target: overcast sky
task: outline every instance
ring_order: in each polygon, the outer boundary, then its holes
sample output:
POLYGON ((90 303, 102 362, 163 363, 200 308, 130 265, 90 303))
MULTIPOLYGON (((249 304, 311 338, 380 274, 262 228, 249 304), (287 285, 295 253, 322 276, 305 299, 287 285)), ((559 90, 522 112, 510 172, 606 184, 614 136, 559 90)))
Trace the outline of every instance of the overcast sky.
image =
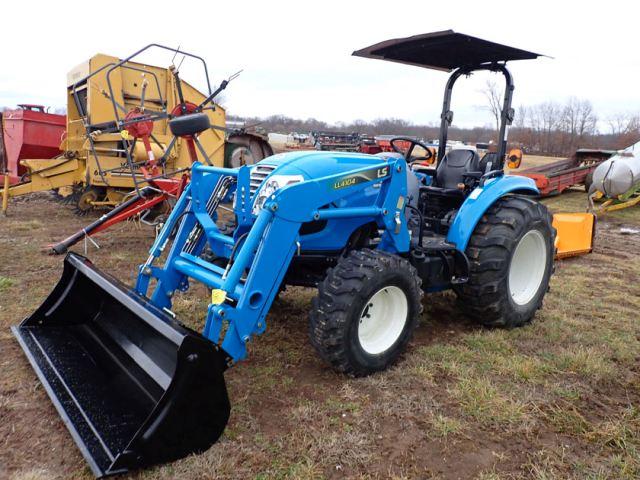
MULTIPOLYGON (((534 1, 346 1, 208 1, 42 1, 4 1, 2 7, 3 68, 0 72, 0 105, 39 103, 56 107, 64 107, 66 72, 98 52, 124 57, 151 42, 181 47, 206 58, 214 83, 243 68, 242 76, 229 85, 224 99, 229 113, 247 116, 281 114, 301 118, 313 117, 330 122, 395 117, 419 123, 437 122, 446 73, 350 56, 352 51, 387 39, 449 29, 555 57, 510 63, 516 84, 514 105, 531 104, 552 100, 561 102, 572 96, 589 99, 603 120, 618 112, 640 113, 640 55, 638 48, 640 8, 636 2, 611 0, 606 2, 534 1)), ((490 124, 490 115, 481 108, 483 101, 481 91, 488 74, 481 74, 460 83, 454 97, 455 123, 461 126, 490 124)), ((202 84, 198 72, 184 64, 184 78, 195 84, 202 84)), ((171 57, 156 57, 149 59, 166 66, 171 57)))

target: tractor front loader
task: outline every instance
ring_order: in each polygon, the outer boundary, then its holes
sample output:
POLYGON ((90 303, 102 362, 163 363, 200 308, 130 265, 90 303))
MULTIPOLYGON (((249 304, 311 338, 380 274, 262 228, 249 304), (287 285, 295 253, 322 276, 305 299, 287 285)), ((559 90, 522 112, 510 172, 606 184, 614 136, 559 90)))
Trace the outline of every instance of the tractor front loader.
MULTIPOLYGON (((246 357, 248 342, 266 331, 270 306, 284 284, 317 287, 309 317, 309 340, 318 353, 333 369, 356 377, 383 370, 395 362, 407 346, 420 319, 423 293, 453 288, 465 312, 477 322, 492 326, 515 327, 527 324, 541 307, 553 270, 555 232, 549 212, 534 199, 539 192, 531 178, 504 175, 507 126, 511 123, 513 82, 505 61, 537 58, 537 54, 448 31, 387 41, 354 54, 453 72, 445 91, 440 143, 444 148, 453 113, 450 109, 452 87, 459 77, 488 69, 503 75, 507 83, 498 151, 481 159, 474 150, 439 150, 436 168, 427 167, 434 151, 415 139, 398 138, 390 142, 396 152, 376 155, 342 152, 291 152, 272 156, 254 165, 231 169, 195 162, 190 183, 184 189, 139 270, 135 287, 129 289, 73 252, 65 258, 63 277, 41 307, 13 331, 94 473, 101 477, 205 450, 221 436, 230 413, 223 371, 246 357), (173 301, 195 281, 212 289, 201 335, 181 325, 172 309, 173 301), (222 227, 218 207, 232 200, 235 225, 232 231, 222 227)), ((205 128, 201 111, 169 120, 172 132, 195 136, 205 128)))

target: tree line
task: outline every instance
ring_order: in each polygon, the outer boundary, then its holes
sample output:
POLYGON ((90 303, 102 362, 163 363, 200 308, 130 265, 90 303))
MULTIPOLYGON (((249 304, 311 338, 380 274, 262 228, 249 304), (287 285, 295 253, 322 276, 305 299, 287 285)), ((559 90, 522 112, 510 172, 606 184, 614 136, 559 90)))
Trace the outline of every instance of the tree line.
POLYGON ((555 102, 547 102, 531 106, 524 106, 517 109, 510 137, 511 141, 519 142, 533 152, 548 155, 569 155, 579 148, 622 149, 640 140, 640 114, 620 114, 600 120, 589 101, 572 97, 563 104, 555 102))
MULTIPOLYGON (((600 119, 589 100, 571 97, 563 103, 551 101, 529 106, 521 106, 515 109, 514 121, 509 134, 510 145, 523 147, 530 153, 543 155, 568 156, 579 148, 622 149, 640 140, 640 113, 623 113, 600 119)), ((405 135, 418 137, 430 141, 438 138, 439 123, 419 124, 396 118, 379 118, 371 121, 357 120, 350 122, 331 123, 313 118, 297 119, 282 115, 274 115, 266 117, 243 117, 228 115, 228 120, 244 121, 247 126, 258 126, 265 131, 287 134, 292 132, 307 133, 316 130, 334 130, 359 133, 367 135, 405 135)), ((496 141, 497 126, 488 125, 470 128, 461 128, 453 124, 449 131, 449 139, 462 141, 471 144, 496 141)), ((489 111, 497 125, 500 117, 500 102, 502 94, 493 83, 488 82, 484 91, 487 105, 480 107, 489 111)), ((52 109, 54 113, 65 114, 65 108, 52 109)), ((1 112, 9 107, 0 107, 1 112)))
MULTIPOLYGON (((544 155, 569 156, 578 148, 621 149, 640 140, 640 114, 620 114, 600 120, 590 101, 573 97, 562 103, 551 101, 529 106, 521 106, 515 109, 515 118, 509 134, 510 144, 524 147, 528 153, 544 155)), ((357 132, 368 135, 406 135, 419 137, 427 140, 438 139, 439 124, 416 124, 403 119, 393 118, 381 118, 370 121, 358 120, 351 122, 328 123, 314 118, 297 119, 281 115, 274 115, 262 118, 256 117, 240 117, 228 115, 228 119, 243 121, 249 126, 255 125, 267 131, 287 134, 292 132, 305 133, 316 130, 336 130, 348 132, 357 132)), ((496 141, 497 131, 493 125, 470 128, 460 128, 453 124, 449 131, 449 139, 472 144, 496 141)), ((492 101, 488 89, 486 109, 499 119, 500 111, 492 101)))

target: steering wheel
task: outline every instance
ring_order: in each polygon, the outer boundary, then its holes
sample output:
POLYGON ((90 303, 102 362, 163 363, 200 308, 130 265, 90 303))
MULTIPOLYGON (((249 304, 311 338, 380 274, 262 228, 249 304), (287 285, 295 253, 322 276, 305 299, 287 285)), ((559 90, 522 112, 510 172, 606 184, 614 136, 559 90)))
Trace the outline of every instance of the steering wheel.
POLYGON ((424 143, 414 138, 406 137, 395 137, 390 140, 390 145, 395 152, 404 155, 405 161, 409 164, 416 162, 423 161, 430 165, 435 160, 432 149, 424 143), (428 153, 424 156, 412 157, 412 153, 416 146, 419 146, 428 153), (406 152, 399 144, 401 141, 410 144, 406 152))

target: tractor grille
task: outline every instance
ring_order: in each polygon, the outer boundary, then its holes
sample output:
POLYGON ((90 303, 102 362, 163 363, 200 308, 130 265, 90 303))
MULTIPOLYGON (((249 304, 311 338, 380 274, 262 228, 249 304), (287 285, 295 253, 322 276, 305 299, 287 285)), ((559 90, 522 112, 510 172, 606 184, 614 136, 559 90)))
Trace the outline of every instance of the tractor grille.
POLYGON ((272 171, 276 169, 276 165, 258 164, 251 170, 250 177, 250 194, 252 197, 264 180, 272 171))

